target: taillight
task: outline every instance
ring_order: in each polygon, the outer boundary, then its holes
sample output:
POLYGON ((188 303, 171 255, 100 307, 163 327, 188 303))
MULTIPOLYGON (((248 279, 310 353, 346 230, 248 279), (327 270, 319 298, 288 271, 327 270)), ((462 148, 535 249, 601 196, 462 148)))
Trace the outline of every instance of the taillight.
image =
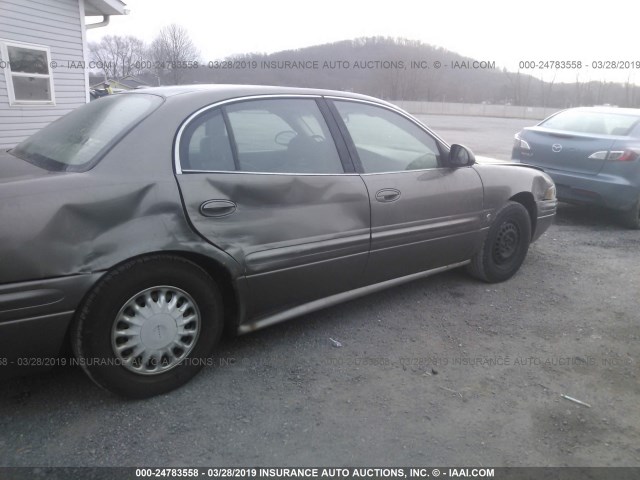
POLYGON ((639 155, 633 150, 625 150, 621 151, 598 151, 591 154, 588 158, 592 159, 614 161, 633 161, 637 159, 639 155))
POLYGON ((521 136, 520 138, 520 133, 523 133, 522 132, 516 133, 513 137, 514 142, 513 143, 513 148, 518 148, 523 151, 527 152, 531 151, 531 148, 525 139, 524 141, 521 136))
POLYGON ((610 151, 607 156, 607 160, 614 161, 633 161, 637 159, 639 155, 635 151, 631 150, 626 150, 622 151, 610 151))

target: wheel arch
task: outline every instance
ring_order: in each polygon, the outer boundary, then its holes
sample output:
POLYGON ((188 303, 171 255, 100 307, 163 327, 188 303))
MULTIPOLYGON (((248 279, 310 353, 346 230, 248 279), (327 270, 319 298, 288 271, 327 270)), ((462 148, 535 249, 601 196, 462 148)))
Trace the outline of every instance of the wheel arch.
POLYGON ((537 221, 537 208, 535 200, 532 193, 530 192, 523 191, 512 196, 509 200, 519 203, 524 206, 528 213, 530 218, 531 226, 531 238, 535 238, 535 232, 537 221))
POLYGON ((236 284, 232 272, 220 262, 215 259, 201 253, 177 250, 164 250, 160 251, 148 252, 143 254, 130 257, 112 266, 104 272, 100 279, 89 288, 80 301, 66 330, 63 352, 70 354, 71 340, 70 336, 73 325, 76 321, 86 301, 103 277, 108 273, 130 262, 150 257, 178 257, 188 261, 202 268, 215 280, 219 287, 223 298, 224 316, 224 328, 225 334, 235 334, 244 311, 242 296, 243 289, 236 284), (69 351, 65 352, 68 347, 69 351))
POLYGON ((223 300, 224 314, 224 323, 225 333, 231 334, 235 332, 240 322, 241 316, 244 315, 244 303, 241 297, 242 293, 231 272, 223 264, 212 258, 203 254, 195 252, 177 251, 171 252, 162 252, 161 254, 168 254, 181 257, 203 268, 217 283, 220 288, 223 300))

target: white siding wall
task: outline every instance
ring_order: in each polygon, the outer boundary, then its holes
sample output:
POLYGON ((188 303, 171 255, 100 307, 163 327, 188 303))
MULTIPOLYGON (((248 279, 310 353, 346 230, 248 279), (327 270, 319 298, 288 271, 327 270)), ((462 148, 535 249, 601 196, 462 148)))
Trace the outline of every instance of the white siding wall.
POLYGON ((44 126, 86 102, 85 73, 83 69, 67 69, 67 61, 83 61, 82 20, 80 16, 79 0, 0 0, 0 40, 13 41, 48 46, 51 53, 51 60, 57 62, 58 66, 53 70, 55 105, 43 106, 10 106, 4 70, 0 69, 0 149, 10 148, 44 126))

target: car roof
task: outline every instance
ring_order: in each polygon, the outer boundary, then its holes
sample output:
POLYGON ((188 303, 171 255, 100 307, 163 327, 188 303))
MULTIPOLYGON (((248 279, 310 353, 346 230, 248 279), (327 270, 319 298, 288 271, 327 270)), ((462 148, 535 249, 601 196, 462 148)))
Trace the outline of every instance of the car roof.
POLYGON ((574 111, 579 111, 596 113, 613 114, 640 116, 640 109, 634 108, 623 108, 608 106, 596 106, 592 107, 579 107, 568 109, 574 111))
POLYGON ((185 85, 143 88, 125 92, 125 94, 152 93, 167 98, 179 95, 200 96, 206 96, 208 100, 214 102, 241 97, 267 95, 311 95, 343 97, 347 98, 365 100, 388 105, 392 104, 379 99, 365 95, 350 92, 322 89, 275 86, 246 85, 224 84, 195 84, 193 85, 185 85))

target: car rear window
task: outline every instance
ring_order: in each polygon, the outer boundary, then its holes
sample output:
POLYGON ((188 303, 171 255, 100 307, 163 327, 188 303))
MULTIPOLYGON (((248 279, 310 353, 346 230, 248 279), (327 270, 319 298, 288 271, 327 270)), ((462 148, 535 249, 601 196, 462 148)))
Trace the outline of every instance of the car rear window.
POLYGON ((640 119, 639 117, 629 115, 610 113, 589 112, 577 110, 568 110, 555 115, 543 122, 539 125, 551 129, 571 132, 604 135, 618 135, 623 136, 628 135, 640 119))
POLYGON ((47 170, 56 171, 84 171, 94 166, 108 150, 137 124, 159 106, 163 99, 153 94, 131 94, 115 95, 98 99, 80 107, 29 137, 11 150, 11 154, 47 170))

